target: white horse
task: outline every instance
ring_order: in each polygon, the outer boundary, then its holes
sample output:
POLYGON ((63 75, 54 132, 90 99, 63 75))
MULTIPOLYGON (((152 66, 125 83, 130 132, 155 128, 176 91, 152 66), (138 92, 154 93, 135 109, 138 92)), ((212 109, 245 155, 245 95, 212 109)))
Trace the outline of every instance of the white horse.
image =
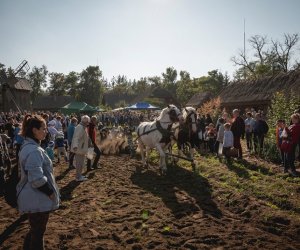
POLYGON ((160 167, 162 174, 165 174, 167 169, 165 155, 165 151, 166 146, 170 143, 171 131, 171 127, 174 122, 181 121, 183 119, 182 115, 180 111, 176 106, 172 105, 168 105, 168 107, 163 109, 158 117, 155 121, 151 122, 142 122, 137 128, 138 144, 142 158, 144 168, 147 164, 146 161, 148 158, 150 149, 155 148, 158 150, 160 157, 160 167), (144 154, 146 148, 146 158, 145 160, 145 155, 144 154))
POLYGON ((197 143, 196 140, 198 140, 197 129, 197 113, 195 108, 191 107, 185 107, 182 112, 183 114, 183 123, 179 124, 177 123, 173 125, 172 129, 174 132, 174 136, 175 141, 174 141, 172 141, 171 145, 171 149, 176 140, 177 144, 178 150, 178 156, 182 157, 186 154, 182 153, 185 151, 187 144, 189 152, 186 153, 188 153, 192 163, 193 169, 195 166, 194 161, 194 157, 195 147, 197 143))

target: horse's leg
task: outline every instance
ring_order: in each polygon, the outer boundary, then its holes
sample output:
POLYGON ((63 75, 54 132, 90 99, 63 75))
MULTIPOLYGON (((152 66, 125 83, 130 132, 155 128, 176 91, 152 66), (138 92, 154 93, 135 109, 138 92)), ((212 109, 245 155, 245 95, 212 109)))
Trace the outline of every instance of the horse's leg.
POLYGON ((157 143, 156 145, 156 149, 158 150, 160 157, 160 166, 162 174, 165 174, 167 170, 165 158, 166 157, 165 153, 162 148, 160 144, 161 143, 157 143))
POLYGON ((141 140, 138 140, 138 146, 140 150, 140 155, 141 153, 143 167, 145 167, 146 163, 145 158, 145 150, 144 152, 145 148, 145 147, 141 140))
POLYGON ((146 167, 148 168, 149 161, 150 149, 147 145, 146 147, 146 167))

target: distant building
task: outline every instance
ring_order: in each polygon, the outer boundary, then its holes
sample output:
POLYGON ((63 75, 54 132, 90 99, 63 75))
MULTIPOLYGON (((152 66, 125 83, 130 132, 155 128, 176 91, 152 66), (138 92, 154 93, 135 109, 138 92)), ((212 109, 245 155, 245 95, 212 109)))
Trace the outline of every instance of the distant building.
POLYGON ((220 92, 221 104, 222 107, 229 111, 238 108, 242 110, 248 108, 253 108, 262 110, 266 110, 271 103, 273 95, 277 92, 283 92, 288 96, 292 91, 300 96, 300 70, 295 70, 288 73, 281 73, 275 76, 261 78, 256 80, 236 82, 230 85, 225 88, 220 92))
POLYGON ((7 80, 7 83, 1 85, 0 88, 0 111, 8 112, 11 111, 18 111, 31 110, 30 93, 32 89, 29 82, 25 79, 21 78, 12 77, 7 80))
POLYGON ((74 101, 74 98, 71 96, 40 96, 36 98, 36 99, 33 103, 32 107, 34 111, 44 111, 57 112, 64 106, 74 101))
POLYGON ((187 102, 186 106, 188 107, 192 106, 191 107, 197 108, 196 109, 200 107, 205 103, 209 101, 213 98, 213 94, 210 92, 201 92, 192 96, 192 98, 187 102))

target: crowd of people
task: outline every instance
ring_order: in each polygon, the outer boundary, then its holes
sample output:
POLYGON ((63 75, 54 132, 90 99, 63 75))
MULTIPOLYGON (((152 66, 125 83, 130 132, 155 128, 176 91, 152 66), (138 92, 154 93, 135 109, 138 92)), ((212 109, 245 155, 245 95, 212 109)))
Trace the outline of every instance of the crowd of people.
MULTIPOLYGON (((153 112, 146 114, 126 111, 97 114, 91 117, 87 115, 77 116, 64 116, 47 112, 41 112, 34 114, 0 113, 0 147, 1 151, 0 158, 0 170, 10 171, 5 166, 12 157, 16 159, 21 178, 17 187, 18 201, 18 208, 21 213, 28 214, 30 230, 23 243, 30 249, 43 249, 43 238, 50 212, 58 208, 59 204, 59 193, 53 171, 53 165, 65 161, 70 169, 76 168, 76 181, 80 182, 88 180, 82 173, 85 166, 88 171, 102 167, 99 163, 101 152, 98 145, 97 136, 97 130, 101 130, 106 126, 125 126, 129 129, 128 140, 132 141, 132 128, 145 120, 153 120, 157 114, 153 112), (90 149, 97 155, 93 158, 87 158, 90 149)), ((232 156, 243 158, 243 148, 241 144, 241 139, 246 138, 246 151, 260 154, 264 147, 264 140, 269 128, 262 112, 249 111, 245 113, 245 117, 241 116, 239 109, 234 109, 231 118, 225 111, 215 124, 209 114, 197 117, 197 146, 217 155, 223 154, 229 162, 232 156)), ((276 135, 278 149, 284 168, 284 172, 288 172, 293 176, 297 176, 295 165, 296 155, 296 148, 300 146, 300 115, 297 110, 291 117, 291 121, 277 120, 276 135)), ((0 182, 4 182, 2 173, 0 182)))
MULTIPOLYGON (((241 159, 243 158, 243 148, 241 144, 241 139, 246 139, 246 150, 250 153, 261 155, 264 149, 265 138, 269 130, 269 126, 265 119, 264 112, 248 111, 246 112, 244 117, 240 115, 240 111, 238 109, 234 109, 232 113, 232 119, 225 111, 215 124, 209 114, 205 116, 198 116, 197 122, 198 132, 198 148, 202 144, 210 153, 214 153, 217 155, 223 154, 229 160, 231 155, 241 159)), ((298 148, 298 159, 300 162, 300 117, 299 110, 296 110, 291 116, 288 123, 282 119, 278 120, 275 129, 277 146, 283 168, 284 173, 289 173, 293 176, 297 176, 295 165, 297 146, 298 148)))

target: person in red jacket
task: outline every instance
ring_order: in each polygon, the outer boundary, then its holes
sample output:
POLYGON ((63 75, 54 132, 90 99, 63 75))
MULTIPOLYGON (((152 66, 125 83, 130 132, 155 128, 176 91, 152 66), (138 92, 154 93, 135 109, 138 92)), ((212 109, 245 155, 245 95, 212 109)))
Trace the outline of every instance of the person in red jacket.
POLYGON ((234 138, 234 148, 238 149, 238 158, 242 159, 242 149, 240 139, 244 137, 245 131, 245 125, 244 121, 242 117, 240 117, 240 113, 238 109, 234 109, 233 112, 233 118, 231 128, 234 138))
POLYGON ((287 158, 287 165, 285 169, 285 173, 286 172, 290 169, 290 174, 294 176, 296 176, 298 175, 295 168, 295 158, 296 148, 299 141, 300 135, 300 118, 299 114, 293 114, 291 117, 292 124, 288 129, 291 139, 292 148, 291 149, 289 153, 288 151, 287 158))
POLYGON ((88 132, 89 138, 90 138, 94 148, 94 153, 95 151, 96 156, 94 160, 93 165, 91 165, 91 160, 89 159, 87 159, 87 170, 89 171, 93 169, 97 169, 98 167, 98 163, 100 159, 101 152, 98 146, 97 147, 96 139, 96 135, 97 117, 92 115, 91 120, 88 126, 88 132))

